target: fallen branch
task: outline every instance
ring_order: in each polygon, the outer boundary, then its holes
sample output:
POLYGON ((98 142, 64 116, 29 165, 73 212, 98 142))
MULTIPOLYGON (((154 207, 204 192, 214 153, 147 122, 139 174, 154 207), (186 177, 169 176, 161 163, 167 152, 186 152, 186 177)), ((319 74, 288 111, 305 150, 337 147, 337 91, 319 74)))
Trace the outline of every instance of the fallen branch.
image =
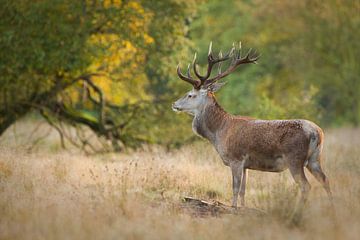
POLYGON ((192 215, 201 217, 208 216, 219 216, 223 214, 247 215, 250 216, 265 216, 266 214, 265 212, 259 209, 252 208, 246 207, 239 207, 235 208, 224 204, 218 201, 214 201, 210 202, 190 197, 184 197, 183 199, 182 208, 184 209, 192 215))

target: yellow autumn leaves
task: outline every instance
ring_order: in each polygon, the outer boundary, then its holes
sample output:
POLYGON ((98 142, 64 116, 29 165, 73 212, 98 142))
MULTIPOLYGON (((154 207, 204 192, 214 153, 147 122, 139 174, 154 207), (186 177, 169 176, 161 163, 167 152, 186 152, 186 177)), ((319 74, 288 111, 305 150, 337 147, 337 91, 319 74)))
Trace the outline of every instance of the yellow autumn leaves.
MULTIPOLYGON (((143 70, 146 58, 146 49, 150 44, 154 43, 154 39, 149 34, 148 24, 152 17, 152 13, 146 11, 140 3, 136 1, 131 1, 124 3, 121 1, 113 1, 107 0, 103 2, 103 7, 109 8, 112 7, 122 15, 121 11, 126 11, 126 19, 122 20, 123 27, 127 32, 122 35, 109 32, 103 32, 95 34, 89 39, 88 44, 100 49, 99 54, 96 55, 88 69, 90 73, 95 72, 102 75, 91 78, 94 82, 104 93, 106 100, 115 104, 134 103, 138 101, 151 99, 145 91, 148 80, 143 70)), ((75 89, 70 89, 71 94, 74 99, 82 99, 77 95, 81 94, 75 89)), ((110 27, 113 22, 110 21, 106 24, 110 27)))

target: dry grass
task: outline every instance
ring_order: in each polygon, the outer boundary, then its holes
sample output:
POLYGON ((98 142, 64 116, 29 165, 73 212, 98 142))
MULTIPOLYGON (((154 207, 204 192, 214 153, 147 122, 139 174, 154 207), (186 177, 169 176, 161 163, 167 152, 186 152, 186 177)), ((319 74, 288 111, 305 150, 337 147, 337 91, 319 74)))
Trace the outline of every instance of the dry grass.
POLYGON ((207 143, 200 143, 171 152, 156 147, 125 154, 113 154, 94 156, 86 156, 79 153, 59 151, 49 139, 41 143, 45 147, 29 152, 24 140, 15 141, 9 132, 1 141, 0 154, 0 239, 271 239, 359 239, 360 233, 360 129, 342 129, 326 131, 325 162, 325 170, 331 181, 334 194, 337 217, 332 214, 326 194, 313 177, 307 174, 313 187, 302 219, 295 225, 289 224, 289 218, 294 208, 297 190, 288 172, 280 173, 266 173, 250 171, 248 181, 246 201, 248 206, 264 209, 270 216, 261 217, 234 215, 201 218, 189 216, 179 207, 182 197, 186 195, 206 199, 215 199, 229 204, 231 197, 230 170, 223 165, 217 155, 207 143))

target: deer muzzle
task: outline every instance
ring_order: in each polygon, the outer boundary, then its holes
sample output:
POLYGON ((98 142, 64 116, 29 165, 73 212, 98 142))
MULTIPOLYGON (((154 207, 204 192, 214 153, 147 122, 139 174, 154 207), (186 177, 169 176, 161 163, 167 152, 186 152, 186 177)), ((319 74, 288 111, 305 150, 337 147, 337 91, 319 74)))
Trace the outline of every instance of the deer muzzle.
POLYGON ((176 112, 177 112, 184 110, 175 104, 177 103, 173 103, 172 106, 172 110, 176 112))

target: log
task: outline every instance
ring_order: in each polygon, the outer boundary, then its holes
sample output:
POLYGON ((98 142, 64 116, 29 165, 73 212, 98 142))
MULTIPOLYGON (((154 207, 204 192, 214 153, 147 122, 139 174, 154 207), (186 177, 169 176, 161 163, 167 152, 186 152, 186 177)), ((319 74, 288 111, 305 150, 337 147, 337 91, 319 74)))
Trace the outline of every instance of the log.
POLYGON ((251 216, 261 217, 266 215, 266 213, 260 209, 245 207, 239 207, 235 208, 227 205, 215 200, 211 202, 191 197, 184 197, 183 199, 182 208, 188 213, 194 216, 202 217, 211 216, 215 216, 217 217, 226 214, 242 215, 251 216))

